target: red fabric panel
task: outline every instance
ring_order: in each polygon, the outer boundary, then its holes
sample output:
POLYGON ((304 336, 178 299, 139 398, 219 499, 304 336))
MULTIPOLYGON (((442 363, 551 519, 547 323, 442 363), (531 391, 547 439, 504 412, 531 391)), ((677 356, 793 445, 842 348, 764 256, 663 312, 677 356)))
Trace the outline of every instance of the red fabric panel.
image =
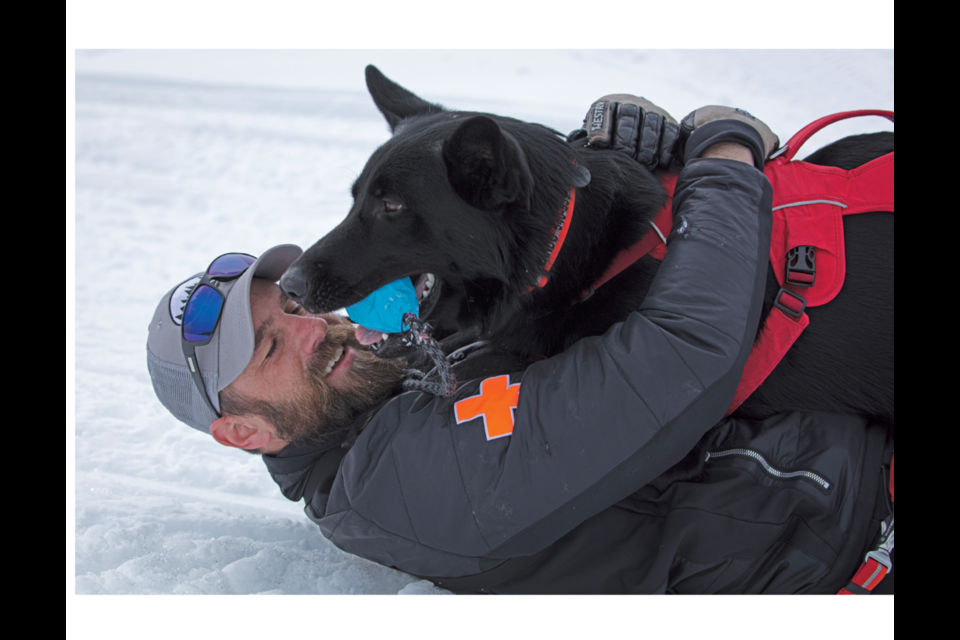
POLYGON ((894 500, 894 459, 892 456, 891 460, 890 481, 889 488, 891 497, 891 502, 895 501, 894 500))
POLYGON ((730 415, 749 397, 774 369, 801 333, 809 324, 809 318, 805 312, 798 318, 793 318, 784 313, 779 308, 774 308, 765 320, 753 349, 748 357, 739 385, 726 415, 730 415))
POLYGON ((892 118, 893 112, 877 111, 861 111, 837 114, 823 118, 805 128, 787 143, 790 151, 767 164, 763 171, 772 184, 774 213, 770 256, 771 264, 781 285, 785 282, 786 256, 791 248, 803 245, 815 246, 817 253, 817 276, 815 284, 803 292, 809 306, 819 306, 833 299, 841 290, 845 276, 845 259, 842 216, 874 211, 894 211, 894 152, 849 171, 833 167, 824 167, 800 161, 790 161, 799 147, 810 135, 832 122, 859 115, 883 115, 892 118), (775 208, 818 200, 829 200, 846 206, 818 203, 775 208))

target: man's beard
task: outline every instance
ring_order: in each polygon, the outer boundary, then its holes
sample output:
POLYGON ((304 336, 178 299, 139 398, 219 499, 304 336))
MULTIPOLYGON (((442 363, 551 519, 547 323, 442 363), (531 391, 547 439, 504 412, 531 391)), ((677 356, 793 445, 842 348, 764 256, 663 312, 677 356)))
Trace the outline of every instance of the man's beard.
POLYGON ((346 323, 329 326, 324 341, 313 355, 307 374, 290 396, 269 402, 254 402, 246 409, 263 417, 274 426, 278 437, 292 444, 303 446, 323 444, 334 434, 345 432, 360 414, 402 390, 401 382, 406 365, 405 361, 380 359, 355 339, 353 324, 346 323), (351 346, 356 352, 355 359, 348 370, 342 373, 335 388, 325 380, 326 368, 340 346, 351 346))

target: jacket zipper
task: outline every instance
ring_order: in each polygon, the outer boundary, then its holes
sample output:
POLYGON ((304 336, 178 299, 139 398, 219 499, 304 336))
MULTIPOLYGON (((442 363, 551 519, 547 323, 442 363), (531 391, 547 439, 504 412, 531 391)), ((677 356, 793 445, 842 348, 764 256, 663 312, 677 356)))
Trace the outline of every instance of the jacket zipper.
POLYGON ((799 477, 804 477, 820 485, 823 489, 828 490, 831 486, 829 482, 821 476, 813 472, 804 470, 788 472, 782 471, 772 466, 757 452, 747 449, 732 449, 720 451, 707 452, 704 462, 708 462, 712 458, 716 458, 733 455, 750 457, 760 463, 760 464, 768 474, 777 478, 784 479, 799 477))

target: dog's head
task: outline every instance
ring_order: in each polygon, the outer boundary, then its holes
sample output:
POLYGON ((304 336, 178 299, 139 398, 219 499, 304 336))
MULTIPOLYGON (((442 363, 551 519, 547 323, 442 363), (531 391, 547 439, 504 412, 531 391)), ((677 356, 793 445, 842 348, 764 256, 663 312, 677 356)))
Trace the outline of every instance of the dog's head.
POLYGON ((548 245, 558 201, 572 183, 584 183, 585 169, 570 162, 570 150, 557 133, 541 126, 492 115, 451 111, 422 99, 383 76, 374 66, 366 67, 367 87, 394 136, 374 152, 352 187, 353 205, 342 223, 306 251, 287 271, 280 283, 286 294, 313 312, 331 311, 356 303, 381 286, 403 277, 410 277, 422 301, 420 315, 442 334, 494 321, 492 315, 508 313, 521 291, 537 278, 543 248, 548 245))

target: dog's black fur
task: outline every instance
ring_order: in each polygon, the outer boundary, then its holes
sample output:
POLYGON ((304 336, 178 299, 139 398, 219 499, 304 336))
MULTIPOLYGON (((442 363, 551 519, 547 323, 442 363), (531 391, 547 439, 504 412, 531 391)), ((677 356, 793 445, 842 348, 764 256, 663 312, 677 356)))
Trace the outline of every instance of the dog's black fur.
MULTIPOLYGON (((583 304, 570 303, 602 274, 615 253, 639 240, 666 197, 658 179, 624 154, 568 144, 560 134, 542 126, 495 115, 450 111, 422 100, 368 66, 367 85, 394 136, 374 152, 352 187, 354 203, 344 222, 305 252, 280 282, 285 291, 313 312, 329 311, 355 303, 379 287, 402 277, 433 273, 439 282, 420 312, 451 350, 479 336, 490 343, 484 355, 459 365, 458 377, 467 378, 519 370, 533 359, 558 353, 584 336, 599 335, 639 306, 660 263, 645 257, 605 285, 583 304), (589 170, 589 184, 577 189, 576 206, 568 235, 544 288, 527 291, 541 273, 559 211, 571 186, 584 183, 589 170)), ((863 414, 892 424, 894 411, 893 213, 873 213, 845 217, 847 268, 844 290, 829 304, 808 310, 810 325, 774 372, 734 415, 757 418, 788 410, 819 410, 863 414)), ((894 149, 892 132, 843 139, 808 157, 808 162, 852 168, 894 149)), ((770 269, 765 302, 765 316, 779 287, 770 269)), ((381 354, 404 355, 390 339, 378 348, 381 354)))

